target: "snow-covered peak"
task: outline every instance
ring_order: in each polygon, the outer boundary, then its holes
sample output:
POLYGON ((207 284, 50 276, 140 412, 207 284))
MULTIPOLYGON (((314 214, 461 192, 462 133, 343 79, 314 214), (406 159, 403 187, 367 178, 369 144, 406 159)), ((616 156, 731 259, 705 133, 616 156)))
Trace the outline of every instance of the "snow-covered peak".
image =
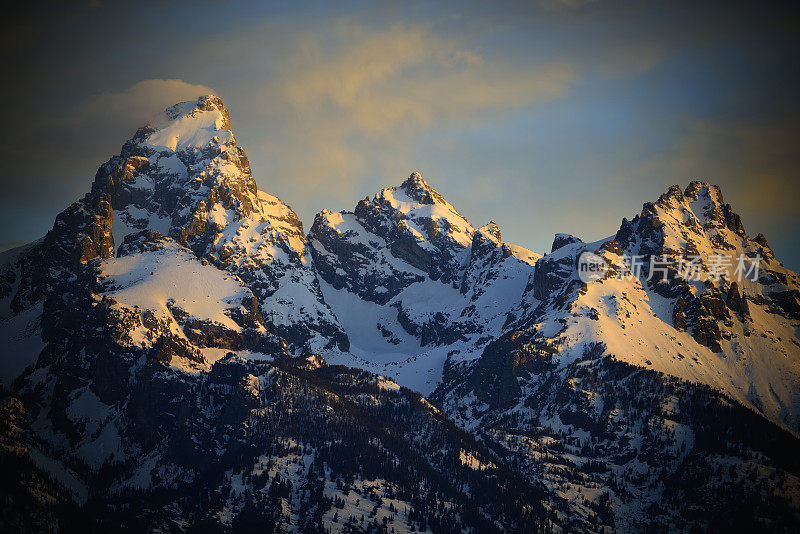
POLYGON ((386 231, 395 232, 399 220, 403 231, 418 240, 435 241, 444 237, 453 244, 463 249, 468 248, 471 243, 474 229, 467 219, 437 191, 430 186, 419 173, 415 172, 398 187, 384 188, 371 199, 364 199, 356 207, 355 214, 359 218, 381 226, 386 231))
POLYGON ((762 257, 773 257, 770 250, 748 237, 740 218, 729 204, 724 203, 719 186, 694 181, 683 191, 675 184, 655 202, 644 203, 641 214, 630 221, 624 220, 615 238, 623 251, 631 255, 667 257, 700 256, 704 262, 711 256, 723 255, 736 258, 743 254, 752 257, 760 253, 762 257))
POLYGON ((479 233, 483 237, 497 243, 502 243, 501 232, 499 225, 493 220, 481 227, 476 231, 476 237, 479 233))
POLYGON ((219 240, 232 223, 247 224, 247 219, 254 219, 252 223, 262 222, 265 212, 272 211, 259 196, 245 151, 237 144, 232 132, 229 113, 218 96, 206 95, 195 101, 182 102, 166 109, 161 116, 137 132, 123 147, 120 155, 112 158, 99 169, 92 190, 93 194, 110 195, 113 209, 113 234, 115 248, 122 243, 126 235, 146 229, 158 231, 193 249, 199 254, 212 253, 221 249, 227 239, 219 240))
POLYGON ((389 187, 358 202, 353 212, 343 211, 337 214, 326 210, 317 216, 309 234, 316 265, 325 280, 336 288, 347 287, 369 302, 385 303, 409 285, 426 278, 458 288, 460 284, 464 268, 469 260, 475 230, 467 220, 417 173, 413 174, 398 187, 389 187))
POLYGON ((447 204, 443 197, 427 183, 419 172, 414 172, 399 186, 408 196, 411 199, 422 204, 432 204, 434 203, 447 204))
POLYGON ((330 361, 367 366, 386 373, 395 373, 401 384, 425 391, 435 387, 444 366, 461 364, 477 357, 487 343, 501 332, 510 312, 519 306, 539 255, 521 247, 503 243, 500 228, 493 220, 477 230, 416 172, 398 187, 389 187, 359 202, 354 211, 331 212, 325 209, 317 215, 309 235, 310 248, 318 274, 322 279, 325 298, 341 321, 351 342, 351 354, 330 361))
POLYGON ((670 186, 665 193, 661 194, 655 204, 665 209, 676 208, 683 204, 698 201, 702 201, 706 203, 718 205, 723 204, 723 197, 719 186, 700 181, 693 181, 683 190, 680 185, 674 184, 670 186))
POLYGON ((723 204, 724 202, 721 189, 718 185, 713 185, 706 182, 698 181, 692 181, 687 187, 684 192, 684 196, 696 200, 702 197, 718 204, 723 204))
POLYGON ((224 145, 234 139, 231 130, 230 116, 221 99, 213 94, 200 97, 197 101, 189 101, 180 103, 167 108, 159 118, 152 122, 149 126, 153 131, 146 139, 146 144, 158 150, 167 149, 173 151, 192 149, 198 150, 204 148, 213 142, 224 145))
POLYGON ((642 217, 656 215, 659 221, 665 221, 669 227, 667 231, 676 231, 675 225, 686 225, 690 229, 715 230, 728 230, 742 237, 746 235, 739 216, 732 209, 730 205, 724 202, 721 190, 718 185, 711 185, 705 182, 693 181, 683 192, 678 185, 673 185, 654 204, 646 203, 643 208, 642 217))
POLYGON ((219 269, 237 276, 258 300, 260 311, 269 330, 285 338, 293 351, 304 352, 319 350, 333 343, 346 347, 348 342, 322 298, 317 279, 306 248, 303 226, 289 206, 276 197, 258 190, 244 149, 238 145, 232 133, 230 116, 221 99, 207 94, 195 101, 183 102, 166 109, 159 118, 139 130, 123 145, 120 155, 113 157, 98 169, 90 194, 60 215, 58 242, 64 256, 83 264, 95 258, 110 258, 143 232, 154 232, 166 237, 176 246, 193 253, 199 262, 209 262, 219 269))
POLYGON ((685 191, 674 185, 654 203, 646 203, 639 217, 624 221, 615 237, 584 244, 569 236, 557 235, 551 254, 537 261, 531 286, 534 304, 523 308, 518 324, 525 333, 520 344, 529 342, 557 349, 552 363, 564 366, 582 355, 585 347, 597 342, 615 359, 713 387, 796 432, 800 425, 800 371, 796 331, 800 310, 797 275, 781 266, 769 253, 764 238, 750 239, 730 204, 725 204, 719 187, 694 181, 685 191), (583 251, 601 256, 609 267, 605 278, 584 284, 577 275, 576 264, 583 251), (741 278, 735 271, 741 263, 748 269, 761 257, 759 273, 741 278), (683 262, 699 257, 699 271, 691 273, 683 262))

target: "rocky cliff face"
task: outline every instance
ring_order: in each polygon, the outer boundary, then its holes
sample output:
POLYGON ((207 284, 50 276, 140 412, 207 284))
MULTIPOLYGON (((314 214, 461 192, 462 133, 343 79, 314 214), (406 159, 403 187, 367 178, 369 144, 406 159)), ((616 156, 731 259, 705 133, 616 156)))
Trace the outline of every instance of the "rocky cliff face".
MULTIPOLYGON (((798 276, 778 263, 762 237, 748 238, 737 215, 724 203, 718 188, 695 181, 683 192, 675 186, 655 203, 645 203, 642 213, 631 221, 624 220, 616 236, 590 244, 557 236, 551 254, 538 260, 520 310, 506 334, 484 352, 485 358, 495 354, 500 344, 512 343, 498 352, 512 353, 517 375, 523 375, 526 362, 535 361, 536 368, 546 363, 556 367, 578 359, 587 343, 603 343, 614 358, 716 388, 796 433, 798 429, 800 374, 794 307, 798 276), (578 259, 585 251, 599 255, 609 267, 603 279, 585 283, 576 275, 578 259), (758 262, 758 272, 737 272, 741 267, 748 271, 758 262), (692 277, 687 271, 692 260, 697 267, 692 277)), ((516 381, 509 379, 505 384, 514 390, 516 381)))
MULTIPOLYGON (((81 274, 83 266, 94 259, 111 259, 120 251, 131 253, 145 241, 169 241, 199 262, 206 263, 240 281, 256 297, 263 324, 286 340, 292 351, 305 352, 334 347, 347 349, 347 338, 329 308, 325 305, 305 242, 302 224, 288 205, 256 188, 246 154, 233 137, 229 113, 218 96, 205 96, 194 102, 184 102, 167 109, 160 120, 139 130, 123 147, 121 153, 100 166, 89 194, 59 214, 51 232, 24 257, 7 263, 11 286, 18 282, 10 307, 17 312, 48 296, 47 292, 81 274)), ((52 302, 51 313, 60 313, 58 304, 52 302)), ((56 318, 49 318, 47 324, 57 323, 56 318)))
MULTIPOLYGON (((551 254, 539 259, 523 300, 503 334, 487 345, 479 359, 445 375, 433 397, 462 425, 485 433, 519 456, 528 458, 530 468, 568 494, 586 486, 603 488, 588 499, 590 510, 611 503, 617 523, 636 530, 664 524, 680 530, 692 527, 682 519, 686 506, 680 495, 699 499, 699 487, 740 483, 739 490, 730 493, 710 491, 713 501, 699 506, 721 510, 713 519, 726 526, 726 516, 741 498, 755 518, 795 517, 796 472, 787 448, 797 441, 800 385, 800 346, 795 332, 799 324, 793 312, 798 277, 777 262, 763 237, 749 238, 741 222, 716 187, 693 181, 684 192, 674 186, 655 203, 646 203, 640 215, 624 222, 615 236, 589 244, 567 235, 556 235, 551 254), (759 469, 748 460, 754 454, 765 459, 764 469, 780 471, 789 485, 776 489, 776 501, 761 501, 755 486, 738 482, 746 472, 757 481, 759 469), (583 282, 576 271, 580 256, 588 252, 602 259, 608 270, 598 280, 583 282), (773 436, 770 446, 740 427, 754 424, 770 426, 757 432, 773 436), (749 270, 757 262, 760 270, 739 278, 738 268, 749 270), (585 466, 574 471, 557 468, 560 462, 585 466), (685 271, 691 260, 701 266, 691 275, 685 271), (736 464, 728 474, 716 471, 728 462, 736 464), (719 448, 719 434, 728 436, 725 447, 719 448), (785 516, 776 511, 786 506, 795 510, 785 516), (688 486, 679 477, 694 480, 688 486)), ((575 517, 581 514, 573 509, 566 515, 575 517)))
POLYGON ((331 213, 325 210, 316 217, 310 232, 312 249, 318 269, 325 280, 338 289, 345 288, 368 301, 384 304, 414 282, 430 279, 458 287, 475 230, 468 221, 418 174, 414 173, 398 187, 384 189, 371 199, 367 198, 359 202, 354 212, 331 213))
POLYGON ((388 188, 358 203, 354 211, 334 213, 326 210, 317 215, 308 237, 314 263, 325 286, 326 300, 344 322, 351 342, 351 359, 340 360, 349 364, 372 365, 375 370, 390 374, 422 392, 431 391, 437 384, 443 368, 476 357, 488 341, 498 334, 511 309, 517 306, 538 255, 523 248, 501 242, 500 228, 493 221, 477 230, 416 172, 398 187, 388 188), (350 317, 357 308, 358 319, 350 317))
POLYGON ((1 524, 22 530, 56 524, 72 527, 239 530, 270 524, 278 531, 464 531, 703 529, 790 528, 800 519, 800 469, 794 456, 800 430, 800 278, 777 261, 764 236, 751 237, 718 188, 699 182, 673 187, 607 239, 589 243, 558 233, 549 254, 542 256, 504 241, 494 221, 476 229, 419 174, 359 202, 354 211, 320 212, 307 235, 292 208, 256 187, 245 152, 232 136, 230 115, 219 98, 208 96, 168 108, 160 120, 140 130, 97 173, 89 193, 60 214, 43 239, 0 255, 0 331, 6 340, 0 360, 1 457, 20 465, 19 476, 3 469, 8 484, 1 524), (600 278, 584 283, 575 270, 583 253, 593 253, 607 268, 600 278), (403 385, 431 396, 437 406, 403 385))

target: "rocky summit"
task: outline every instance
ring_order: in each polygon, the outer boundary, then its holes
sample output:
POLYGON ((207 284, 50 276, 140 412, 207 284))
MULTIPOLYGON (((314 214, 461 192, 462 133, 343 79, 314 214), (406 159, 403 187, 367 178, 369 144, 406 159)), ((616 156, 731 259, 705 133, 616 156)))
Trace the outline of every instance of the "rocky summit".
POLYGON ((321 211, 307 231, 289 205, 258 188, 243 148, 236 143, 230 114, 219 97, 210 95, 172 106, 125 142, 119 154, 101 165, 86 195, 57 215, 51 231, 35 242, 0 254, 0 459, 3 531, 322 532, 633 532, 796 531, 800 517, 800 277, 780 263, 763 235, 752 236, 718 187, 698 181, 671 187, 632 218, 623 218, 616 234, 594 242, 559 233, 545 255, 502 241, 502 229, 493 221, 475 227, 419 173, 356 203, 353 211, 321 211), (597 277, 584 281, 578 270, 587 253, 605 266, 597 277))

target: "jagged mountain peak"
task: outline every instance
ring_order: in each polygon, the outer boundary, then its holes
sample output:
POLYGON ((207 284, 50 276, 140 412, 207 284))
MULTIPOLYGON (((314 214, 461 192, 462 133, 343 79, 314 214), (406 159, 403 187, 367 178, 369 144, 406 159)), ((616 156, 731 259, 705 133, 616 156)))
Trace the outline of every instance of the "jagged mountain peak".
POLYGON ((503 243, 499 225, 494 220, 476 229, 416 172, 398 187, 390 187, 360 201, 353 212, 324 210, 318 214, 309 234, 310 248, 316 269, 322 280, 326 300, 343 321, 351 340, 351 348, 360 365, 375 365, 381 372, 398 373, 403 382, 423 391, 433 389, 444 365, 455 364, 477 357, 482 347, 501 330, 509 312, 519 304, 538 256, 525 248, 503 243), (364 313, 353 315, 353 309, 363 309, 364 313))
POLYGON ((684 254, 701 256, 705 258, 711 255, 725 254, 735 256, 745 253, 756 254, 760 248, 762 257, 772 256, 771 251, 748 237, 740 217, 729 204, 724 202, 720 187, 703 182, 694 181, 684 190, 674 184, 654 202, 645 202, 640 214, 632 220, 624 219, 615 238, 625 252, 632 255, 656 256, 684 254))
POLYGON ((194 101, 181 102, 168 108, 146 126, 138 131, 135 140, 158 151, 169 150, 173 151, 192 150, 202 150, 210 144, 224 145, 231 142, 235 143, 232 131, 230 113, 217 95, 205 95, 194 101))
MULTIPOLYGON (((230 115, 220 98, 214 95, 205 95, 196 100, 179 103, 166 109, 159 118, 139 130, 123 147, 121 154, 112 158, 98 170, 92 190, 93 195, 108 197, 113 208, 113 230, 115 247, 121 245, 126 235, 145 229, 156 230, 201 254, 212 252, 219 240, 220 235, 230 224, 248 219, 263 220, 267 210, 255 183, 245 150, 237 144, 231 129, 230 115)), ((297 220, 293 213, 285 218, 297 220)), ((301 230, 290 233, 303 235, 301 230)))
MULTIPOLYGON (((175 280, 187 278, 208 262, 222 273, 216 278, 235 277, 256 299, 270 333, 278 333, 298 352, 319 350, 332 342, 347 347, 347 340, 322 299, 318 282, 305 247, 305 237, 300 221, 288 205, 257 188, 244 149, 237 144, 230 129, 230 115, 219 96, 205 95, 194 101, 183 102, 167 108, 159 119, 140 129, 123 147, 119 156, 112 157, 98 169, 90 192, 63 212, 36 252, 41 257, 29 267, 32 289, 24 291, 35 294, 77 275, 86 275, 91 280, 97 273, 89 272, 91 260, 106 259, 99 276, 134 261, 157 261, 152 248, 160 243, 186 260, 177 264, 175 280)), ((185 288, 166 284, 162 293, 164 303, 182 300, 185 288)), ((254 343, 268 334, 252 330, 254 343)), ((217 329, 221 316, 212 314, 217 329)), ((53 306, 60 313, 63 306, 53 306)))
POLYGON ((725 204, 720 186, 715 184, 711 184, 707 182, 694 180, 690 182, 686 188, 681 188, 679 184, 674 184, 669 187, 666 192, 660 195, 657 201, 653 203, 648 202, 644 205, 653 204, 666 208, 673 208, 682 203, 689 203, 699 201, 721 206, 725 204))
POLYGON ((562 233, 556 233, 551 248, 551 253, 567 245, 574 243, 582 243, 582 240, 579 238, 570 234, 562 233))
POLYGON ((462 215, 422 178, 416 171, 398 187, 389 187, 358 202, 353 212, 345 211, 334 213, 326 210, 317 215, 309 234, 314 262, 322 277, 336 289, 346 287, 366 300, 384 305, 406 287, 427 278, 459 287, 463 269, 469 258, 475 230, 466 218, 462 215))
POLYGON ((724 202, 721 188, 717 185, 702 181, 691 181, 684 191, 684 196, 696 200, 701 197, 709 198, 711 200, 719 204, 723 204, 724 202))
POLYGON ((390 212, 395 220, 420 218, 433 219, 448 219, 447 226, 455 225, 461 228, 469 235, 469 239, 463 239, 464 246, 468 246, 468 242, 475 230, 466 218, 435 189, 425 180, 419 172, 414 172, 398 186, 391 186, 383 188, 372 196, 367 196, 358 202, 353 213, 361 220, 372 218, 371 213, 384 212, 390 212))
POLYGON ((623 222, 615 237, 591 243, 572 242, 569 236, 556 236, 552 254, 537 262, 532 285, 533 295, 542 303, 526 318, 536 343, 548 351, 555 347, 553 362, 568 362, 590 342, 602 343, 605 351, 616 359, 722 389, 734 399, 763 413, 767 418, 796 432, 800 424, 798 346, 794 332, 800 312, 797 275, 781 266, 767 250, 762 239, 750 239, 729 204, 725 204, 719 187, 694 181, 684 190, 674 185, 654 203, 646 203, 641 215, 623 222), (601 255, 609 268, 600 280, 582 283, 575 267, 583 251, 601 255), (698 260, 693 269, 686 266, 689 260, 698 260), (550 327, 554 324, 564 325, 561 330, 550 327))
POLYGON ((654 215, 666 220, 673 219, 678 225, 699 226, 706 230, 715 229, 721 230, 726 228, 740 237, 746 237, 746 233, 739 216, 733 210, 730 204, 725 203, 720 186, 698 181, 693 181, 682 191, 679 185, 672 185, 666 193, 662 194, 655 203, 645 203, 642 212, 642 217, 652 220, 654 215))
MULTIPOLYGON (((419 172, 413 172, 400 186, 383 188, 371 198, 367 197, 357 204, 355 211, 356 216, 362 219, 366 219, 370 217, 367 212, 383 211, 387 214, 392 213, 392 217, 398 220, 406 220, 419 219, 443 222, 443 228, 432 227, 433 233, 428 235, 429 239, 442 232, 448 233, 451 228, 458 234, 453 236, 460 246, 468 247, 474 233, 474 229, 467 219, 435 189, 425 180, 419 172)), ((426 234, 426 230, 421 233, 426 234)))
POLYGON ((476 232, 476 236, 479 234, 486 236, 492 240, 498 243, 502 242, 501 231, 499 226, 493 219, 486 224, 478 229, 476 232))
MULTIPOLYGON (((700 277, 705 284, 716 287, 720 291, 726 291, 744 267, 758 264, 758 284, 766 284, 776 288, 781 287, 780 292, 796 290, 798 276, 781 265, 762 234, 751 238, 745 230, 741 218, 723 198, 721 187, 706 182, 692 181, 683 192, 679 186, 673 185, 655 202, 645 202, 641 213, 632 220, 624 219, 613 241, 627 258, 640 258, 645 263, 644 274, 648 272, 653 262, 671 261, 672 272, 677 273, 681 259, 694 259, 700 261, 700 277)), ((661 292, 674 297, 674 287, 679 284, 675 280, 668 286, 650 281, 650 285, 661 292)), ((752 295, 762 293, 758 286, 745 281, 744 290, 752 295)), ((791 305, 786 312, 795 314, 791 305)))
POLYGON ((659 198, 657 203, 664 204, 669 204, 669 199, 674 199, 680 202, 687 198, 690 202, 702 199, 710 201, 720 205, 724 203, 722 192, 719 185, 709 183, 704 181, 694 180, 689 183, 685 189, 682 189, 680 185, 676 184, 671 185, 659 198))
POLYGON ((447 204, 443 196, 429 185, 427 181, 423 178, 421 173, 415 171, 401 184, 400 188, 412 199, 422 204, 435 204, 433 203, 447 204))
POLYGON ((219 96, 212 94, 208 94, 199 97, 197 100, 177 103, 167 108, 164 112, 166 116, 172 120, 176 119, 181 116, 187 115, 196 116, 203 112, 210 112, 217 111, 221 113, 226 120, 222 127, 225 129, 231 129, 229 113, 222 100, 219 96))

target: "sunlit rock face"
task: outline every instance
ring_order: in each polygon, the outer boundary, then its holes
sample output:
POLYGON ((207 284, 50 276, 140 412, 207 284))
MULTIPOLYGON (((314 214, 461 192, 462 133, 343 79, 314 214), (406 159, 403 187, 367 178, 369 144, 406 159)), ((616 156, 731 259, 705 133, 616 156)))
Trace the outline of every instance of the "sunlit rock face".
MULTIPOLYGON (((559 366, 580 358, 587 344, 602 343, 616 359, 724 390, 726 394, 796 433, 800 427, 800 350, 794 330, 797 326, 798 276, 778 263, 763 237, 750 238, 730 205, 724 203, 718 187, 694 181, 683 191, 675 185, 655 203, 647 203, 632 221, 625 219, 615 237, 588 244, 570 236, 556 235, 552 253, 537 261, 529 290, 535 307, 528 305, 509 330, 514 337, 514 346, 503 350, 518 353, 517 362, 545 360, 559 366), (575 266, 583 252, 592 252, 604 258, 610 268, 602 279, 586 284, 577 278, 575 266), (697 258, 701 266, 695 280, 680 274, 688 257, 697 258), (758 257, 758 273, 736 272, 741 266, 751 267, 758 257), (640 276, 631 276, 631 263, 642 262, 640 276), (726 258, 722 269, 713 265, 717 258, 726 258), (649 277, 650 268, 657 269, 657 276, 649 277)), ((498 352, 491 347, 486 355, 498 352)))
MULTIPOLYGON (((728 524, 724 513, 705 516, 696 523, 683 517, 686 504, 674 496, 662 507, 664 495, 690 495, 705 507, 732 510, 741 499, 762 508, 746 521, 777 519, 793 522, 798 507, 789 504, 797 494, 796 464, 789 453, 800 432, 800 345, 797 334, 798 276, 777 262, 764 237, 749 238, 738 215, 723 200, 719 187, 693 181, 684 191, 675 186, 630 221, 624 219, 616 235, 590 244, 565 234, 556 235, 551 254, 539 259, 519 310, 502 335, 488 344, 477 360, 445 374, 433 397, 460 424, 474 429, 526 465, 531 476, 542 472, 542 456, 562 447, 566 457, 585 468, 545 471, 543 477, 554 488, 606 487, 611 500, 594 500, 597 511, 612 501, 617 524, 634 531, 658 524, 684 529, 693 524, 728 524), (772 486, 776 499, 767 503, 758 498, 760 482, 744 482, 748 475, 769 465, 779 465, 788 478, 772 486), (606 274, 596 281, 582 282, 576 268, 583 253, 598 255, 607 264, 606 274), (736 492, 707 492, 712 485, 739 484, 736 492), (697 258, 702 267, 690 278, 685 270, 689 258, 697 258), (736 466, 724 474, 711 470, 730 461, 736 466), (759 272, 738 273, 737 269, 750 267, 758 262, 759 272), (620 478, 634 471, 642 476, 619 483, 620 478), (749 455, 765 454, 755 467, 749 455), (632 274, 635 262, 641 262, 639 275, 632 274), (681 484, 675 477, 692 479, 692 484, 681 484), (785 514, 776 511, 785 505, 794 510, 785 514), (659 274, 649 278, 651 267, 659 274)), ((565 515, 577 518, 581 513, 573 510, 565 515)))

